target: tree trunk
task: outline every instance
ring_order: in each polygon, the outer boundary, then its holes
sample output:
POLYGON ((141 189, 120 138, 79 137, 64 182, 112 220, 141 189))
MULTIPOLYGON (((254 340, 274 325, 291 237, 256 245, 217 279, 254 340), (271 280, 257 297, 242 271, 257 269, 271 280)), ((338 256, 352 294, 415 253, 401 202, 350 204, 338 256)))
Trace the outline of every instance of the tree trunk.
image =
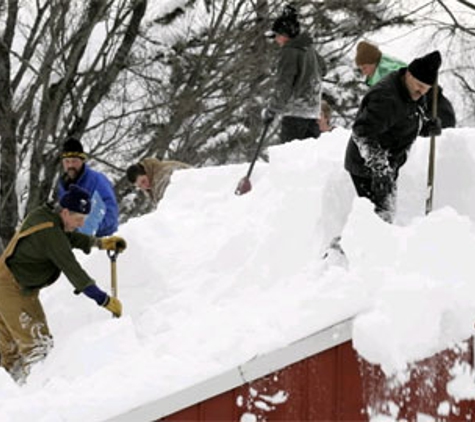
POLYGON ((12 26, 16 19, 17 3, 13 0, 9 5, 10 10, 7 21, 7 27, 0 42, 0 156, 0 247, 7 244, 10 239, 14 234, 18 220, 18 205, 16 191, 17 166, 16 127, 16 120, 15 115, 12 109, 12 95, 10 83, 10 57, 9 57, 13 34, 12 26))

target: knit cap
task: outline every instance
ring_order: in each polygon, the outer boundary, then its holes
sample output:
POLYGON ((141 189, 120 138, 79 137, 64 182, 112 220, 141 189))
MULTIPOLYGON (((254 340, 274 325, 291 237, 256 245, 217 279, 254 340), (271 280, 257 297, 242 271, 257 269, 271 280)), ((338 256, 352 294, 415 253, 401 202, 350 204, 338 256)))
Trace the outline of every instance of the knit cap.
POLYGON ((380 61, 382 54, 380 50, 377 46, 365 41, 360 41, 357 46, 357 50, 355 58, 355 62, 357 66, 368 64, 376 64, 380 61))
POLYGON ((433 85, 437 78, 438 70, 441 64, 442 59, 441 59, 440 51, 436 50, 420 58, 416 58, 409 64, 408 69, 411 74, 419 81, 428 85, 433 85))
POLYGON ((294 5, 289 4, 284 7, 282 14, 273 22, 271 33, 273 37, 277 34, 286 35, 291 38, 295 38, 300 32, 300 24, 298 20, 298 14, 296 9, 294 5))
POLYGON ((69 188, 60 199, 60 206, 72 212, 83 214, 89 214, 91 210, 91 200, 90 195, 88 191, 76 185, 72 184, 69 188))
POLYGON ((87 156, 83 149, 81 142, 75 138, 72 137, 67 139, 63 145, 63 149, 61 154, 61 158, 69 158, 76 157, 85 160, 87 156))

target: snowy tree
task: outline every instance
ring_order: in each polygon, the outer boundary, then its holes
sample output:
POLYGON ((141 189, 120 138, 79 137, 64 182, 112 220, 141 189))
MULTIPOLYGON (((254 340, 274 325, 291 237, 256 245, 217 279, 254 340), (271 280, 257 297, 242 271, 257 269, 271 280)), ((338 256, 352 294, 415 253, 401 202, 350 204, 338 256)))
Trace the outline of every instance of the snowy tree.
MULTIPOLYGON (((264 35, 285 4, 280 1, 256 0, 196 1, 169 10, 159 7, 154 17, 152 7, 142 37, 138 42, 133 57, 134 66, 123 85, 128 92, 127 97, 134 106, 134 113, 128 116, 133 125, 133 130, 128 131, 129 124, 122 127, 125 162, 134 162, 146 156, 183 161, 196 166, 211 165, 247 161, 252 157, 262 127, 260 113, 270 93, 278 46, 264 35)), ((404 24, 408 20, 397 15, 392 0, 383 0, 370 2, 329 0, 321 1, 302 0, 296 3, 301 17, 302 27, 314 37, 317 50, 327 63, 329 71, 325 79, 325 96, 335 110, 342 123, 348 123, 353 116, 364 88, 360 77, 353 72, 354 64, 350 52, 361 35, 387 26, 404 24)), ((120 198, 128 195, 130 188, 123 178, 117 185, 120 198)), ((268 144, 274 142, 277 124, 270 131, 268 144)), ((123 218, 128 218, 126 214, 133 211, 122 208, 123 218)))
MULTIPOLYGON (((455 102, 458 124, 463 125, 475 125, 475 103, 475 62, 474 58, 475 44, 475 28, 473 24, 475 20, 475 3, 464 0, 432 0, 419 9, 415 15, 416 27, 425 28, 434 35, 427 38, 426 45, 430 48, 438 48, 443 56, 443 64, 442 77, 452 92, 457 93, 451 99, 455 102)), ((411 6, 405 5, 407 11, 411 6)))
MULTIPOLYGON (((136 196, 124 176, 127 165, 147 156, 184 161, 195 166, 211 165, 247 161, 252 155, 262 127, 260 112, 270 94, 277 46, 263 35, 282 10, 283 2, 267 0, 199 0, 154 2, 147 5, 145 0, 107 0, 74 1, 46 0, 34 2, 11 1, 1 3, 0 85, 4 94, 0 100, 0 214, 0 235, 5 245, 25 213, 54 194, 59 170, 59 151, 62 143, 69 135, 81 139, 91 159, 114 180, 118 198, 122 203, 122 221, 145 211, 142 197, 136 196)), ((355 71, 351 51, 360 37, 383 27, 408 23, 408 19, 394 6, 398 0, 375 0, 370 2, 331 0, 303 0, 296 2, 303 26, 313 37, 318 51, 326 61, 329 71, 324 80, 324 95, 334 109, 340 124, 350 124, 364 87, 355 71)), ((268 143, 274 142, 277 124, 270 131, 268 143)))
MULTIPOLYGON (((140 24, 146 9, 146 0, 94 0, 84 1, 40 0, 33 2, 10 0, 0 5, 0 87, 2 94, 0 98, 0 236, 5 244, 12 235, 22 214, 48 198, 53 190, 58 171, 60 146, 67 136, 74 136, 81 139, 90 126, 94 125, 93 114, 98 106, 109 94, 113 83, 119 74, 126 66, 131 48, 139 32, 140 24)), ((112 157, 102 153, 111 146, 101 143, 92 150, 109 162, 112 157)))

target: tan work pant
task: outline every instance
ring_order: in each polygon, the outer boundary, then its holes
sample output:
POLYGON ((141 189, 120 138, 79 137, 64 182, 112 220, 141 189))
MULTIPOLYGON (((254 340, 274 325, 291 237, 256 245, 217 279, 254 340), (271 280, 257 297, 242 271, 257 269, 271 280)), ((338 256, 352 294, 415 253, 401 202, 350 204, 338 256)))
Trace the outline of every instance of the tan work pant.
POLYGON ((28 375, 31 365, 43 359, 48 353, 52 346, 52 339, 43 309, 38 297, 39 291, 29 295, 25 295, 9 269, 5 263, 6 258, 12 254, 19 239, 43 228, 36 226, 25 232, 16 234, 5 250, 0 260, 0 366, 4 367, 18 383, 23 383, 28 375))

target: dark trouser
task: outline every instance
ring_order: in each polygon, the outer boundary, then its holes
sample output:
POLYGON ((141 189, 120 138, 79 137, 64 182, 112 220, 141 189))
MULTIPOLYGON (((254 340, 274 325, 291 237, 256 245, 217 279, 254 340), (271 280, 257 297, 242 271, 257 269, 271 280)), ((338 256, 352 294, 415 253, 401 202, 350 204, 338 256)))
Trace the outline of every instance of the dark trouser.
POLYGON ((321 132, 316 118, 310 119, 303 118, 290 116, 283 116, 281 123, 281 131, 280 135, 281 143, 285 143, 291 141, 295 139, 318 138, 321 132))
POLYGON ((376 190, 373 186, 372 179, 358 176, 350 173, 354 185, 358 196, 361 197, 368 198, 375 206, 375 212, 385 221, 392 223, 395 211, 395 202, 397 187, 396 180, 376 190))

